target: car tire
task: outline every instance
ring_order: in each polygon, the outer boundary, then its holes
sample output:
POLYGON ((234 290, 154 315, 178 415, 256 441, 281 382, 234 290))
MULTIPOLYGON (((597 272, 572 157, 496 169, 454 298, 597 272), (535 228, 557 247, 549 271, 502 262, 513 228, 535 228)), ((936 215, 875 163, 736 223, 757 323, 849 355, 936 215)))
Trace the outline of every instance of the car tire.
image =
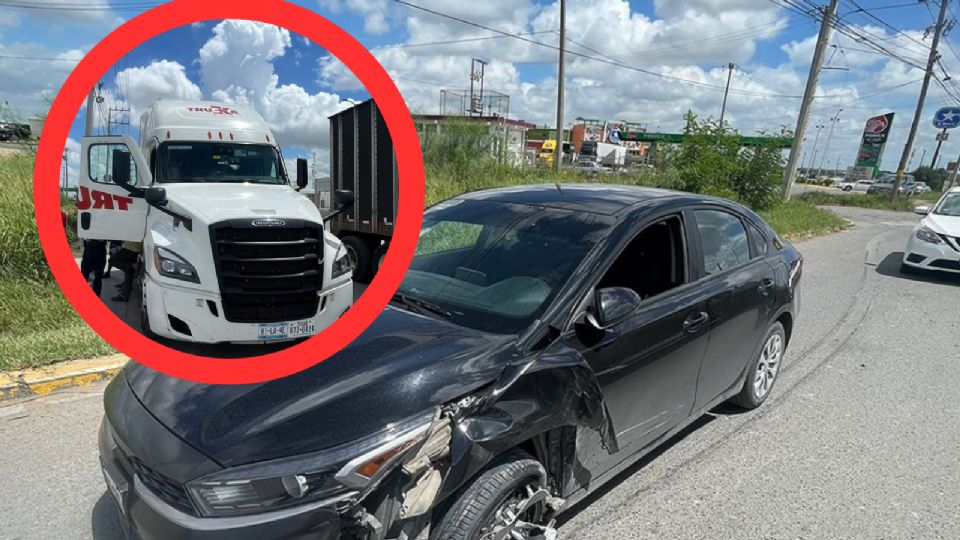
POLYGON ((779 322, 774 322, 766 333, 760 350, 749 366, 740 393, 731 400, 735 405, 748 410, 757 408, 769 397, 778 376, 782 370, 783 356, 785 352, 787 341, 784 326, 779 322))
MULTIPOLYGON (((501 512, 515 504, 520 504, 532 490, 539 495, 547 484, 547 476, 543 465, 518 448, 507 452, 494 460, 473 480, 454 493, 441 516, 435 519, 435 525, 431 528, 430 540, 480 540, 497 527, 507 526, 508 520, 501 512)), ((545 503, 538 503, 516 517, 512 522, 514 526, 520 518, 542 520, 546 510, 545 503)), ((508 533, 504 538, 513 538, 508 533)))
POLYGON ((353 280, 364 284, 369 281, 369 277, 371 265, 371 253, 367 244, 362 238, 355 236, 346 236, 341 239, 353 266, 353 280))
POLYGON ((852 191, 853 188, 849 186, 842 188, 844 192, 848 192, 852 191))

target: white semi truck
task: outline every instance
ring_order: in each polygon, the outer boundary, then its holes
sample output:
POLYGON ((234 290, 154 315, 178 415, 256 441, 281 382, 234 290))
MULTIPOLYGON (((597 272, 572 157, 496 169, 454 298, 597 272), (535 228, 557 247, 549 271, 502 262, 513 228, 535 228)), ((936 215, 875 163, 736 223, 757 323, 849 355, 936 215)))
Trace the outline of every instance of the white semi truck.
MULTIPOLYGON (((298 191, 307 185, 307 161, 298 159, 295 186, 286 171, 278 143, 259 114, 249 107, 224 103, 160 100, 141 116, 139 145, 128 135, 83 137, 78 202, 78 231, 80 238, 141 242, 144 267, 140 318, 144 334, 203 343, 259 343, 312 336, 334 322, 353 304, 353 289, 350 263, 341 241, 329 232, 318 209, 298 191)), ((325 217, 329 220, 354 202, 351 191, 335 193, 337 209, 325 217)))

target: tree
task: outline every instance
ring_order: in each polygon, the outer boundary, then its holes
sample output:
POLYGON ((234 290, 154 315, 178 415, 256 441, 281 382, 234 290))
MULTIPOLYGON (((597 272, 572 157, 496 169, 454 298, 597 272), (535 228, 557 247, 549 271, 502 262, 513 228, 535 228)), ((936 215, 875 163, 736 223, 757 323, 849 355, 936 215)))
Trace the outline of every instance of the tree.
POLYGON ((921 166, 911 173, 917 182, 921 182, 925 183, 934 191, 940 191, 944 183, 948 180, 949 174, 945 169, 934 169, 928 166, 921 166))

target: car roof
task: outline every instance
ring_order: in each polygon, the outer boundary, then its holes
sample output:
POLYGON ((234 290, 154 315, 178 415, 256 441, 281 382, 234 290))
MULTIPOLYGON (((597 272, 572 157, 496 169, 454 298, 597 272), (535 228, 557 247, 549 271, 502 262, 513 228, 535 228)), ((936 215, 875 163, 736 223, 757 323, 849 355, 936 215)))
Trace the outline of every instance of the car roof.
POLYGON ((606 184, 540 184, 505 187, 467 193, 456 197, 460 199, 490 201, 529 205, 608 215, 615 215, 626 209, 639 205, 661 203, 669 201, 710 202, 721 201, 709 197, 664 189, 606 184))

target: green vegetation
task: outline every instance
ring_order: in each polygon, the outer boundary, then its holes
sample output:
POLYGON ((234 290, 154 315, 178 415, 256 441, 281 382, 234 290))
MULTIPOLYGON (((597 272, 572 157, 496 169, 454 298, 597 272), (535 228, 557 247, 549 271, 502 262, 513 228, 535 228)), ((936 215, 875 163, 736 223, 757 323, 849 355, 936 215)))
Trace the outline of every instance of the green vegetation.
POLYGON ((922 182, 926 184, 935 192, 940 192, 944 183, 946 183, 950 175, 950 173, 944 169, 934 169, 928 166, 922 166, 911 172, 917 182, 922 182))
POLYGON ((811 205, 824 206, 844 206, 896 211, 907 212, 912 212, 917 205, 935 202, 940 198, 941 194, 935 192, 922 194, 914 198, 906 197, 898 197, 897 201, 892 201, 888 195, 874 194, 869 195, 861 194, 848 194, 817 192, 812 191, 797 195, 794 199, 811 205))
POLYGON ((0 370, 18 369, 43 365, 63 360, 108 354, 113 350, 86 325, 63 296, 50 273, 37 236, 33 213, 33 156, 28 154, 0 157, 0 370))
POLYGON ((798 240, 840 231, 848 228, 850 224, 833 213, 804 202, 794 199, 772 209, 758 212, 779 233, 791 240, 798 240))

